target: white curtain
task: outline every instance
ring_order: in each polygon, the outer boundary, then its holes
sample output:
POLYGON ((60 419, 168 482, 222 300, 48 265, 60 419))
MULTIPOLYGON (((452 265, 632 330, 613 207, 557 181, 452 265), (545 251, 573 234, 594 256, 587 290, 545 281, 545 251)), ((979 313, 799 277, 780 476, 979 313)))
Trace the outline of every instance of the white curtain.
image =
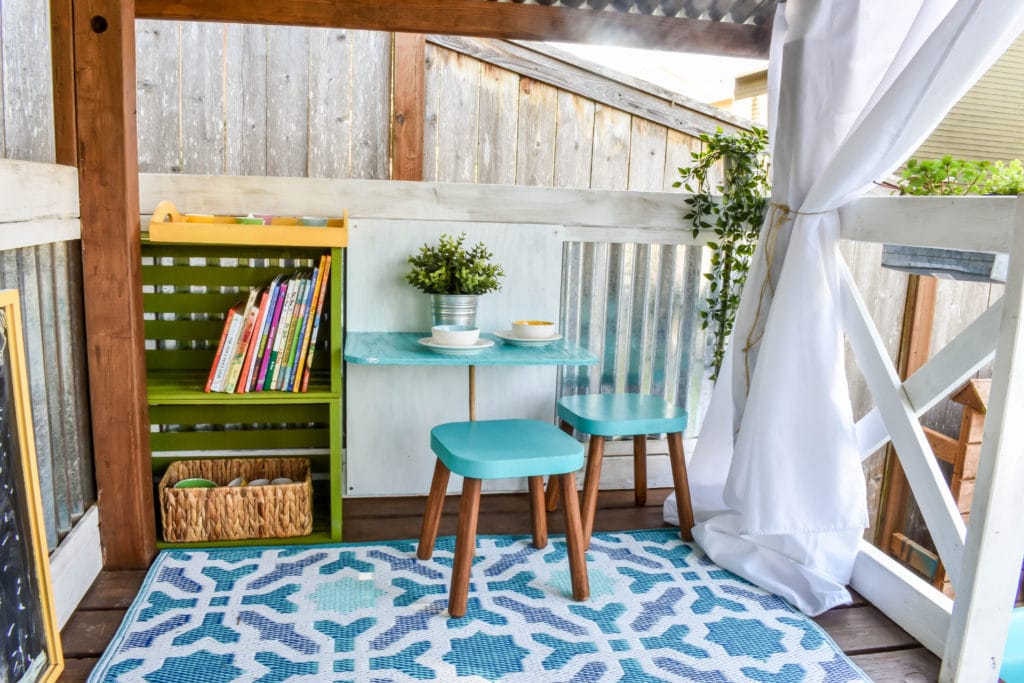
MULTIPOLYGON (((737 315, 733 334, 689 470, 696 520, 695 539, 717 563, 783 597, 808 614, 815 615, 850 600, 846 587, 867 517, 864 482, 848 398, 839 297, 838 209, 908 158, 968 88, 1024 28, 1024 3, 1013 0, 789 0, 776 15, 769 75, 772 121, 773 198, 737 315)), ((665 519, 678 524, 673 496, 665 504, 665 519)))

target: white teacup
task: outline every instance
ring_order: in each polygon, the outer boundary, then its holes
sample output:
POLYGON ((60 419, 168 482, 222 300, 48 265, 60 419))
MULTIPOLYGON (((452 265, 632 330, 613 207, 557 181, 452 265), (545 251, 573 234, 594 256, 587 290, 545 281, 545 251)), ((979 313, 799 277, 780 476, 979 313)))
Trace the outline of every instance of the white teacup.
POLYGON ((479 328, 473 326, 445 324, 432 326, 432 338, 435 343, 442 346, 472 346, 478 341, 480 332, 479 328))

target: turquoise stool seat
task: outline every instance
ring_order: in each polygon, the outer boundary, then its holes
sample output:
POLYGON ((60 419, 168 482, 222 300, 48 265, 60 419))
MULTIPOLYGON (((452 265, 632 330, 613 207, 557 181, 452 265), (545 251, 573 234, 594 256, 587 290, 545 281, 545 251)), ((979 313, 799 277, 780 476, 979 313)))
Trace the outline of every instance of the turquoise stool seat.
MULTIPOLYGON (((647 484, 646 447, 646 435, 666 433, 667 437, 670 462, 679 511, 681 535, 686 540, 692 540, 693 518, 681 435, 687 426, 688 415, 686 411, 659 397, 634 393, 613 393, 609 394, 586 394, 566 396, 558 400, 557 411, 563 431, 571 434, 574 429, 590 436, 583 494, 582 513, 585 543, 588 547, 593 526, 601 468, 606 438, 616 436, 633 436, 634 476, 634 498, 637 505, 646 505, 647 484)), ((555 509, 558 484, 554 481, 549 484, 547 506, 549 510, 555 509)))
POLYGON ((589 597, 589 584, 585 561, 582 523, 576 492, 575 473, 583 464, 583 447, 574 439, 547 422, 520 419, 447 423, 434 427, 431 432, 431 447, 437 458, 416 555, 423 560, 431 559, 435 544, 450 472, 464 477, 460 506, 448 606, 449 616, 464 617, 468 596, 470 572, 473 559, 482 479, 526 477, 528 481, 534 547, 543 548, 547 543, 547 534, 543 479, 547 475, 561 483, 565 508, 566 536, 573 599, 579 601, 589 597))
POLYGON ((1004 652, 1002 665, 1000 671, 1000 678, 1007 683, 1024 683, 1024 608, 1015 608, 1012 615, 1010 627, 1004 652))

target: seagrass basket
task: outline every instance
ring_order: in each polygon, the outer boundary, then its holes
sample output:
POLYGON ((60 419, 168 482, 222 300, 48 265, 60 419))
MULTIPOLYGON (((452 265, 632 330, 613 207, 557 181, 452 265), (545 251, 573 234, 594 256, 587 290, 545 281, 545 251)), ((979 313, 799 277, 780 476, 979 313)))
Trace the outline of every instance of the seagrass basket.
POLYGON ((243 459, 219 459, 185 460, 172 462, 158 484, 164 540, 168 542, 191 542, 290 537, 308 535, 312 530, 312 484, 310 462, 307 458, 247 458, 243 459), (276 485, 228 487, 227 483, 239 477, 245 480, 288 478, 294 483, 276 485), (214 488, 173 488, 177 482, 190 478, 206 478, 219 485, 214 488))

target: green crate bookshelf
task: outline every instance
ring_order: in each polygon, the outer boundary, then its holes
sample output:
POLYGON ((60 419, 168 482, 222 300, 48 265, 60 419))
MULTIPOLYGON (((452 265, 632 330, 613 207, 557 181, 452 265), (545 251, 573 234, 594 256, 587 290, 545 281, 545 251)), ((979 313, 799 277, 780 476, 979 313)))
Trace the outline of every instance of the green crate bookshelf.
POLYGON ((224 457, 269 457, 267 451, 309 456, 314 474, 314 532, 307 537, 182 544, 159 541, 161 547, 312 543, 342 540, 342 380, 344 247, 347 243, 347 215, 328 228, 292 228, 295 232, 277 230, 254 237, 253 226, 237 226, 227 223, 204 223, 199 233, 193 224, 179 233, 172 228, 186 220, 161 204, 154 213, 154 224, 142 236, 142 275, 148 399, 154 474, 158 477, 173 460, 206 456, 209 451, 224 451, 224 457), (275 276, 313 267, 321 255, 331 253, 327 300, 307 392, 268 391, 244 393, 204 392, 229 307, 245 297, 250 287, 268 285, 275 276), (153 226, 161 215, 172 220, 162 223, 155 240, 153 226))

